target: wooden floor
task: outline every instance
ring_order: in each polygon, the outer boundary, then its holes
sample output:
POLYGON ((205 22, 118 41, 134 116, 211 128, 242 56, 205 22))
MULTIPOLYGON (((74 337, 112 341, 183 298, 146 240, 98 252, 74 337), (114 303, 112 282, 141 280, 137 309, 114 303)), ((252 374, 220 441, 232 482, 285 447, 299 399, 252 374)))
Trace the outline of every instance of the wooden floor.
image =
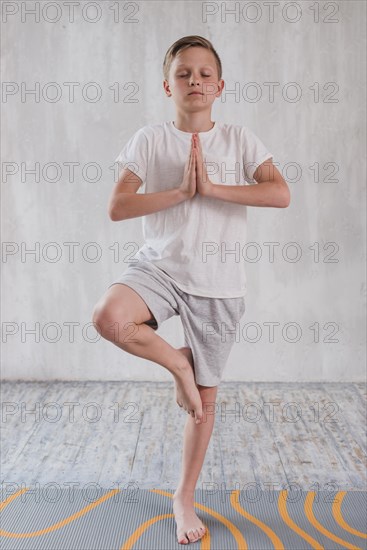
MULTIPOLYGON (((1 484, 9 482, 31 486, 53 482, 64 488, 75 482, 82 488, 86 483, 98 484, 103 488, 124 488, 129 482, 140 488, 176 489, 180 474, 183 426, 188 415, 175 404, 173 382, 3 382, 1 386, 2 415, 1 424, 1 484)), ((215 426, 197 488, 227 490, 232 489, 249 490, 257 484, 258 489, 287 489, 291 483, 303 490, 366 490, 367 469, 366 452, 366 386, 362 383, 222 383, 218 390, 215 426)))

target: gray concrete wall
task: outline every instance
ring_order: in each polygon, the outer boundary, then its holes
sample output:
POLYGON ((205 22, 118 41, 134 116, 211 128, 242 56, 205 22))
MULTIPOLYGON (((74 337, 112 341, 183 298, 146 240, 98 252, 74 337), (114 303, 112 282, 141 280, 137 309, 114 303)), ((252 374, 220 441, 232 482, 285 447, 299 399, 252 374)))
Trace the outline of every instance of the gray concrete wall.
MULTIPOLYGON (((195 33, 211 39, 221 57, 227 90, 238 89, 240 97, 225 93, 214 105, 213 120, 248 125, 274 153, 274 160, 290 186, 292 198, 288 209, 248 207, 248 240, 257 243, 261 258, 257 261, 246 260, 248 282, 247 309, 240 328, 242 332, 231 353, 224 380, 363 380, 365 371, 365 171, 366 3, 358 1, 334 2, 280 2, 272 12, 262 1, 246 11, 247 2, 227 3, 227 7, 238 5, 237 15, 229 15, 223 2, 81 2, 73 9, 64 2, 2 2, 2 221, 2 379, 132 379, 171 380, 170 374, 160 366, 125 353, 99 336, 91 325, 92 308, 111 282, 126 269, 132 242, 142 246, 141 218, 113 223, 107 214, 107 204, 116 176, 114 160, 130 136, 141 126, 175 118, 174 104, 163 93, 161 68, 165 51, 179 37, 195 33), (270 261, 268 242, 276 243, 274 261, 270 261), (253 102, 255 88, 246 88, 249 82, 256 83, 260 97, 253 102), (70 82, 77 83, 73 102, 69 97, 70 82), (274 338, 269 334, 269 323, 275 323, 274 338), (269 83, 276 83, 272 99, 269 83), (67 163, 75 163, 73 177, 67 163), (38 257, 25 251, 39 249, 38 257), (102 97, 93 102, 97 89, 102 97), (37 97, 25 91, 37 89, 37 97), (24 11, 36 9, 36 16, 24 11), (97 249, 101 256, 93 261, 97 249)), ((177 317, 167 321, 158 333, 176 347, 183 345, 182 325, 177 317)))

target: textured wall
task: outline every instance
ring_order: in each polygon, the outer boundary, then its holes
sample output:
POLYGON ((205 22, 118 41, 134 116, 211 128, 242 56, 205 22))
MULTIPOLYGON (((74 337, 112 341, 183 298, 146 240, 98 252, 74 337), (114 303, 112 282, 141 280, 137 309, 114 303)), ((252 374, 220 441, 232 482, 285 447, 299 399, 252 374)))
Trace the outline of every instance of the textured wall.
MULTIPOLYGON (((237 2, 237 15, 226 14, 224 2, 82 2, 72 10, 66 3, 44 2, 2 2, 2 78, 5 88, 2 101, 2 275, 2 379, 172 379, 164 368, 123 352, 99 336, 91 325, 92 308, 111 282, 126 268, 131 247, 124 248, 127 242, 142 245, 141 218, 113 223, 107 215, 107 205, 116 175, 113 162, 125 142, 141 126, 175 118, 174 103, 163 94, 161 65, 167 48, 182 35, 199 34, 211 40, 221 56, 227 90, 238 89, 239 97, 223 92, 223 100, 215 100, 212 120, 248 125, 268 147, 291 190, 291 205, 285 209, 248 207, 248 239, 257 244, 258 261, 253 261, 255 248, 249 249, 246 260, 248 283, 247 308, 240 327, 242 334, 231 353, 224 380, 363 380, 365 365, 365 83, 365 3, 358 1, 318 3, 308 2, 280 2, 272 14, 262 2, 251 3, 237 2), (268 242, 276 242, 274 261, 270 261, 268 242), (71 82, 77 83, 73 102, 69 95, 71 82), (266 323, 276 323, 273 340, 266 323), (101 257, 93 262, 97 248, 87 243, 97 243, 101 257), (39 96, 23 93, 39 87, 39 96), (24 253, 39 248, 39 256, 24 253), (74 176, 66 163, 75 163, 74 176), (93 102, 97 88, 102 96, 93 102), (25 6, 37 15, 23 12, 25 6), (36 167, 38 174, 25 172, 36 167), (272 97, 270 83, 276 83, 272 97), (76 243, 73 257, 70 243, 76 243)), ((177 317, 166 321, 158 333, 176 347, 183 345, 182 325, 177 317)))

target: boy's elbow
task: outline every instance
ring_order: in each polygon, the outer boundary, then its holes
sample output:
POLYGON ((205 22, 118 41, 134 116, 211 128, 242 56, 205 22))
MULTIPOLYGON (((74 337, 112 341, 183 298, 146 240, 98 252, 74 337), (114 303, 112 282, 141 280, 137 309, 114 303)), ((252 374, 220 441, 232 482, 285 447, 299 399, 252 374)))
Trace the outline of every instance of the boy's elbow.
POLYGON ((120 214, 122 213, 116 214, 112 212, 108 214, 111 220, 111 221, 118 222, 116 221, 121 221, 125 219, 125 217, 120 214))
POLYGON ((121 206, 119 209, 119 212, 116 211, 116 208, 113 203, 109 206, 108 210, 108 214, 111 221, 120 221, 124 219, 124 215, 123 217, 121 210, 121 206))
POLYGON ((110 219, 110 220, 115 221, 117 221, 116 218, 115 212, 112 206, 111 205, 108 209, 108 215, 110 219))
POLYGON ((290 194, 289 189, 288 191, 283 198, 282 208, 287 208, 290 204, 290 194))
POLYGON ((108 214, 111 221, 117 221, 117 217, 116 219, 114 212, 113 211, 109 211, 108 214))
POLYGON ((281 208, 287 208, 290 204, 290 191, 288 186, 285 182, 283 185, 282 183, 281 189, 279 195, 279 202, 278 206, 281 208))

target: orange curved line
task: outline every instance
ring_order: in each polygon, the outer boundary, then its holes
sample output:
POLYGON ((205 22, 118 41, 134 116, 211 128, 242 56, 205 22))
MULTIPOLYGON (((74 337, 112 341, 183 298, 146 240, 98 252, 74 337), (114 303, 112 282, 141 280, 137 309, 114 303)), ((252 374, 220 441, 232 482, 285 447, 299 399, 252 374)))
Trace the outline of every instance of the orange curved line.
POLYGON ((346 548, 354 550, 363 550, 358 547, 349 543, 341 538, 337 536, 323 526, 316 518, 313 513, 312 509, 314 498, 315 493, 316 492, 312 491, 307 494, 304 507, 305 509, 305 513, 311 524, 319 531, 324 535, 346 548))
MULTIPOLYGON (((248 550, 247 543, 240 530, 231 522, 224 516, 212 509, 196 502, 194 502, 194 506, 206 512, 214 517, 228 528, 231 533, 236 541, 237 545, 237 550, 248 550)), ((172 494, 166 491, 157 489, 152 489, 151 491, 168 497, 173 498, 172 494)), ((204 543, 206 537, 206 533, 202 539, 202 543, 204 543)))
POLYGON ((239 503, 236 499, 236 494, 238 496, 240 492, 239 490, 234 490, 231 494, 230 501, 233 508, 239 513, 262 530, 270 539, 273 543, 274 549, 279 550, 284 550, 284 546, 281 540, 271 528, 263 522, 257 518, 246 511, 239 503))
POLYGON ((341 509, 341 505, 344 498, 347 493, 346 491, 339 491, 336 496, 340 498, 334 502, 332 507, 333 515, 337 523, 345 530, 355 535, 363 538, 367 538, 367 534, 357 530, 350 526, 344 519, 342 515, 341 509))
POLYGON ((320 545, 320 543, 305 531, 298 526, 292 519, 288 514, 286 502, 287 498, 287 490, 283 490, 279 492, 278 503, 278 509, 281 516, 284 522, 294 531, 302 538, 308 542, 314 550, 324 550, 324 547, 320 545))
POLYGON ((162 520, 169 517, 173 517, 175 515, 171 513, 172 514, 165 514, 156 516, 146 521, 138 526, 138 527, 126 541, 122 544, 121 550, 130 550, 144 532, 152 525, 158 521, 162 520))
MULTIPOLYGON (((12 538, 26 538, 38 536, 51 532, 60 528, 64 526, 78 518, 84 515, 94 508, 98 506, 118 492, 120 492, 120 489, 115 489, 103 496, 95 502, 88 505, 82 509, 70 516, 53 525, 43 529, 37 531, 26 533, 14 533, 6 531, 0 529, 0 536, 4 536, 12 538)), ((17 495, 18 497, 20 493, 30 489, 26 489, 18 492, 17 495)), ((8 505, 7 501, 5 501, 1 504, 8 505)))
POLYGON ((4 510, 11 502, 20 496, 24 493, 29 490, 28 488, 24 488, 11 495, 6 499, 0 503, 0 512, 4 510))

